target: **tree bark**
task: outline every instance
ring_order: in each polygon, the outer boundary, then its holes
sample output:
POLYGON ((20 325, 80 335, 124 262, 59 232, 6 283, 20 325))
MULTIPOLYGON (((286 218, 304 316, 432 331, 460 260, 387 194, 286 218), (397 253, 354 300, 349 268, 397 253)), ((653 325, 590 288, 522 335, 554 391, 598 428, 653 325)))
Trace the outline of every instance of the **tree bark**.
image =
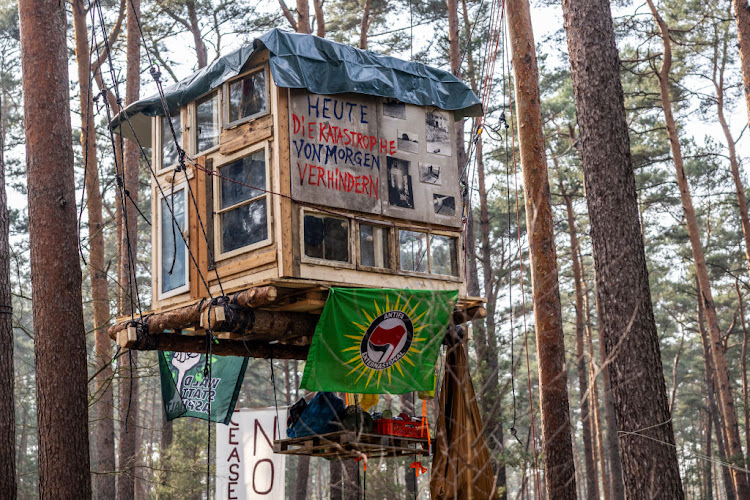
POLYGON ((703 482, 702 480, 704 498, 712 500, 713 498, 712 463, 712 425, 711 410, 709 406, 707 409, 705 421, 705 431, 704 454, 707 458, 703 463, 703 482))
POLYGON ((78 251, 73 149, 70 115, 65 3, 47 0, 20 0, 19 15, 21 37, 28 196, 29 234, 37 393, 39 492, 41 499, 91 498, 91 484, 88 433, 86 342, 82 308, 81 275, 78 251))
POLYGON ((713 419, 716 431, 716 439, 720 462, 722 462, 721 468, 726 497, 727 500, 734 500, 735 496, 735 488, 733 482, 732 476, 727 466, 723 464, 726 460, 726 426, 722 416, 718 410, 716 402, 716 373, 711 352, 710 340, 705 328, 705 313, 704 304, 699 295, 697 302, 698 325, 703 351, 705 379, 709 406, 708 404, 709 418, 713 419))
POLYGON ((316 26, 316 35, 319 37, 324 38, 326 33, 325 17, 323 9, 323 0, 313 0, 313 5, 315 14, 316 26))
POLYGON ((643 241, 641 235, 635 184, 619 69, 619 63, 609 2, 605 0, 563 0, 563 7, 580 135, 580 143, 595 265, 600 331, 604 342, 612 393, 618 429, 622 432, 619 444, 626 494, 630 498, 684 498, 675 448, 658 340, 651 301, 643 241))
POLYGON ((528 0, 512 0, 507 3, 507 20, 512 53, 516 102, 516 115, 518 127, 528 234, 539 373, 542 430, 546 491, 549 498, 559 499, 576 498, 575 475, 572 451, 562 320, 552 213, 549 198, 549 188, 540 104, 538 70, 528 0))
POLYGON ((713 82, 716 93, 717 116, 726 140, 731 173, 737 197, 741 226, 744 239, 746 263, 750 272, 750 220, 745 192, 739 169, 739 162, 737 157, 735 143, 724 114, 724 77, 728 48, 728 36, 721 39, 713 40, 715 44, 723 43, 722 51, 716 50, 713 62, 713 82))
MULTIPOLYGON (((750 450, 750 407, 748 406, 750 389, 748 385, 747 368, 747 358, 749 339, 747 327, 744 314, 744 304, 738 280, 735 285, 738 298, 739 312, 743 334, 741 357, 740 361, 741 365, 742 391, 745 428, 745 442, 746 450, 750 450)), ((750 452, 746 458, 746 469, 750 464, 750 452)))
POLYGON ((370 20, 370 16, 372 0, 365 0, 365 5, 363 11, 362 19, 360 25, 360 33, 359 48, 363 50, 367 50, 367 39, 369 27, 370 20))
MULTIPOLYGON (((605 500, 625 500, 622 470, 617 432, 617 427, 608 369, 602 368, 601 372, 603 384, 603 400, 607 430, 605 438, 600 438, 600 445, 606 449, 606 461, 609 465, 608 475, 604 475, 603 467, 603 484, 605 500)), ((590 314, 589 292, 583 258, 581 258, 581 270, 583 278, 584 298, 586 317, 587 335, 591 346, 593 337, 591 332, 592 328, 590 314)), ((599 355, 603 366, 606 356, 604 343, 601 333, 601 328, 598 332, 599 344, 599 355)), ((592 366, 592 380, 596 380, 594 366, 592 366)), ((593 351, 589 359, 594 360, 593 351)), ((605 434, 601 430, 599 434, 605 434)))
MULTIPOLYGON (((198 16, 196 10, 196 6, 194 1, 187 2, 188 16, 190 27, 190 31, 193 37, 198 63, 198 68, 200 69, 205 67, 208 63, 208 53, 206 45, 203 41, 198 20, 198 16)), ((140 0, 138 0, 137 9, 140 10, 140 0)), ((140 84, 140 78, 138 78, 138 84, 140 84)), ((130 27, 127 28, 130 34, 130 27)))
MULTIPOLYGON (((136 281, 138 228, 137 227, 138 216, 134 206, 138 199, 138 176, 140 149, 133 141, 126 140, 124 146, 124 159, 122 172, 124 195, 122 199, 122 226, 120 231, 119 260, 118 273, 120 286, 119 309, 120 317, 136 314, 135 307, 140 307, 136 281)), ((139 446, 139 380, 136 373, 137 361, 136 351, 130 351, 127 356, 131 359, 122 358, 120 365, 119 390, 119 416, 120 424, 118 456, 119 470, 117 485, 117 500, 131 499, 135 497, 139 446)), ((140 0, 129 0, 127 7, 127 35, 126 58, 127 73, 125 97, 126 106, 138 100, 140 89, 140 35, 137 21, 140 14, 140 0)))
MULTIPOLYGON (((706 316, 717 383, 720 407, 726 428, 728 458, 732 463, 744 464, 743 452, 739 433, 738 420, 731 389, 729 371, 722 345, 716 309, 712 294, 709 276, 690 190, 685 173, 680 143, 672 109, 672 104, 669 92, 669 78, 672 62, 671 41, 668 26, 657 10, 652 0, 647 0, 655 21, 658 27, 664 50, 661 66, 657 74, 659 82, 660 98, 665 117, 666 126, 675 168, 680 195, 699 285, 699 291, 706 316)), ((750 489, 746 475, 736 469, 732 469, 732 477, 738 497, 742 499, 750 498, 750 489)))
POLYGON ((597 400, 589 392, 588 372, 584 348, 584 334, 585 326, 582 278, 578 253, 578 240, 575 225, 575 216, 571 196, 567 194, 562 180, 559 180, 559 187, 566 209, 569 235, 571 248, 571 256, 574 279, 576 313, 575 314, 576 348, 576 365, 581 397, 581 417, 583 429, 583 440, 587 487, 587 498, 594 500, 599 499, 598 477, 596 461, 594 455, 594 445, 592 437, 592 424, 593 420, 590 408, 597 404, 597 400))
MULTIPOLYGON (((14 388, 14 344, 12 318, 12 302, 10 278, 9 215, 5 182, 4 141, 4 133, 0 130, 0 378, 3 382, 0 386, 0 422, 4 422, 0 429, 0 498, 15 500, 17 495, 16 472, 15 419, 14 388)), ((0 111, 0 129, 2 129, 3 117, 0 111)))
POLYGON ((342 460, 329 460, 330 468, 330 500, 343 500, 343 495, 342 460))
MULTIPOLYGON (((494 448, 491 458, 499 500, 506 500, 508 496, 505 461, 496 458, 504 452, 504 433, 500 400, 503 396, 497 392, 499 368, 495 316, 497 305, 497 296, 493 277, 505 267, 501 264, 497 270, 493 269, 490 235, 490 222, 482 137, 479 136, 476 143, 477 181, 479 200, 479 210, 481 241, 481 261, 483 276, 484 295, 487 300, 487 309, 486 328, 480 322, 476 322, 475 339, 478 359, 482 367, 480 371, 480 387, 484 388, 481 395, 480 406, 490 449, 494 448)), ((466 250, 470 258, 467 287, 469 295, 480 296, 475 245, 474 222, 470 221, 467 228, 466 250)), ((469 81, 473 91, 478 95, 478 89, 473 54, 470 46, 466 50, 469 81)), ((471 29, 466 0, 461 0, 465 37, 470 42, 471 29)))
POLYGON ((310 34, 311 30, 309 18, 309 5, 308 0, 297 0, 297 26, 296 31, 299 33, 310 34))
POLYGON ((743 84, 748 112, 748 121, 750 124, 750 6, 746 0, 733 0, 737 30, 741 69, 743 78, 743 84))
POLYGON ((114 443, 113 398, 112 382, 113 372, 110 364, 111 356, 111 342, 107 334, 107 328, 110 318, 108 283, 106 272, 103 229, 102 202, 99 180, 92 89, 90 50, 87 26, 87 8, 83 0, 75 0, 72 5, 80 99, 82 129, 81 134, 81 144, 85 160, 85 185, 87 197, 86 205, 88 218, 88 242, 89 250, 88 263, 91 286, 91 297, 93 305, 95 368, 99 372, 95 379, 95 392, 97 396, 94 405, 93 445, 94 467, 97 472, 93 484, 95 498, 114 498, 116 481, 113 473, 116 469, 114 443))
MULTIPOLYGON (((448 28, 449 54, 449 58, 451 73, 461 80, 461 67, 460 44, 458 16, 458 0, 446 0, 447 4, 448 28)), ((454 122, 456 153, 458 168, 459 180, 465 183, 465 167, 467 162, 464 141, 464 120, 462 119, 454 122)))
POLYGON ((308 485, 310 469, 310 457, 306 455, 298 456, 298 462, 297 466, 293 498, 296 500, 306 500, 308 497, 308 485))

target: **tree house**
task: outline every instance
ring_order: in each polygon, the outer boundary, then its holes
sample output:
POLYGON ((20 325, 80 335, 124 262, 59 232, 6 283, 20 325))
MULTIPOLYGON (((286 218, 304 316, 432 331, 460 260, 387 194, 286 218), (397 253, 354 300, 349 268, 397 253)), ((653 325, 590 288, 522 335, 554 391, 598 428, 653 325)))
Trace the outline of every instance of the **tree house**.
POLYGON ((462 166, 457 162, 455 120, 480 113, 479 98, 453 75, 424 65, 375 54, 315 37, 272 30, 249 46, 227 55, 163 92, 169 118, 159 95, 130 104, 110 125, 119 133, 152 148, 152 314, 136 325, 124 320, 109 329, 111 337, 127 348, 206 352, 202 334, 207 326, 220 338, 213 347, 214 353, 303 358, 329 286, 460 290, 455 322, 484 316, 483 299, 466 297, 463 230, 462 166))

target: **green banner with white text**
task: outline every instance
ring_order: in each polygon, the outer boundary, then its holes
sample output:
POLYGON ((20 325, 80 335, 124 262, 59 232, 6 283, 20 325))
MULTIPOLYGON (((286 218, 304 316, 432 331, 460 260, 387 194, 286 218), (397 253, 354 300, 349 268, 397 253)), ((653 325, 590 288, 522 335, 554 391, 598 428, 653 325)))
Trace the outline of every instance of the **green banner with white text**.
POLYGON ((248 362, 247 358, 227 356, 212 356, 210 374, 206 367, 206 354, 159 351, 159 360, 162 394, 167 420, 182 417, 194 417, 228 424, 237 400, 248 362))
POLYGON ((315 331, 300 387, 313 391, 325 391, 370 394, 399 394, 415 391, 429 391, 434 389, 435 365, 458 295, 457 290, 445 291, 383 289, 356 289, 332 288, 315 331))

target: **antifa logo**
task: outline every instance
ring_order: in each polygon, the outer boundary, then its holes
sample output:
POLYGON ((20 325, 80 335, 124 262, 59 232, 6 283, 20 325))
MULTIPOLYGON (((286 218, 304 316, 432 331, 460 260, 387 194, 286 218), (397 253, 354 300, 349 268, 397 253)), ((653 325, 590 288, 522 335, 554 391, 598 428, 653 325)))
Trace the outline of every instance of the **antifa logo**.
POLYGON ((360 346, 360 353, 363 363, 371 369, 382 370, 389 368, 398 362, 408 351, 413 341, 414 331, 412 322, 408 315, 401 311, 389 311, 374 319, 365 333, 360 346))

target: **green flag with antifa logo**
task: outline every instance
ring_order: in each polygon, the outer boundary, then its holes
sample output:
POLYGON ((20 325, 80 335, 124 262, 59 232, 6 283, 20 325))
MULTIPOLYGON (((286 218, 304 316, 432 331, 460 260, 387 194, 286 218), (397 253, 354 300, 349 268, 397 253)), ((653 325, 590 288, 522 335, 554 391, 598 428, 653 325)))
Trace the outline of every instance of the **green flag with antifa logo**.
POLYGON ((235 406, 249 358, 226 356, 212 356, 210 376, 206 370, 206 354, 160 351, 159 356, 162 396, 167 420, 182 417, 194 417, 228 424, 235 406))
POLYGON ((332 288, 315 331, 300 387, 313 391, 327 391, 370 394, 399 394, 415 391, 429 391, 434 389, 435 363, 458 296, 458 291, 399 290, 395 289, 356 289, 332 288))

